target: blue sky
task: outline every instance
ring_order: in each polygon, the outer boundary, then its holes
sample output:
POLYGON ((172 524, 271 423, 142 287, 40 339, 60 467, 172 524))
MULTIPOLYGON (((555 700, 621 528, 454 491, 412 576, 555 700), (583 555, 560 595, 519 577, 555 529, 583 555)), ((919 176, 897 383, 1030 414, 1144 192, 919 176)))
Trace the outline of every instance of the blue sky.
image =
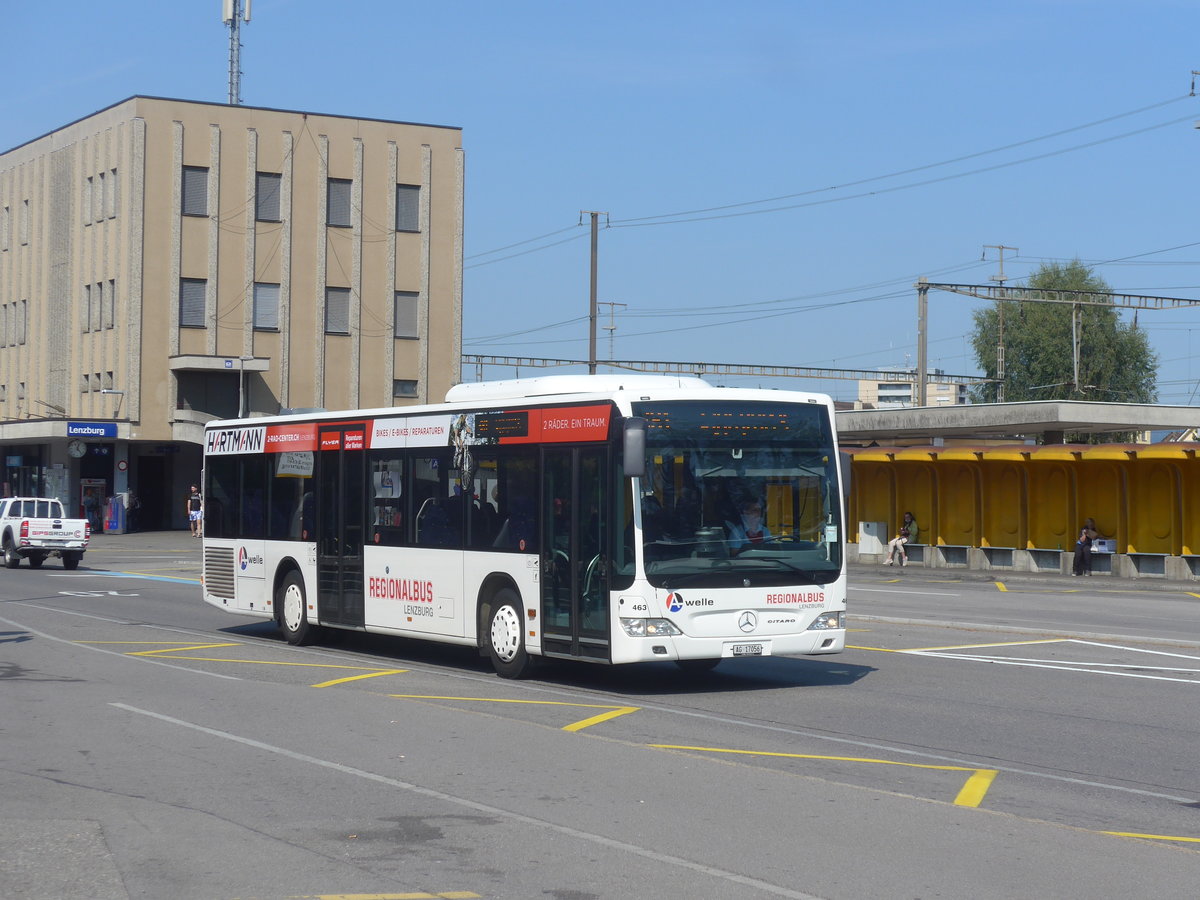
MULTIPOLYGON (((620 358, 856 368, 916 364, 916 278, 982 284, 998 272, 995 244, 1007 245, 1005 273, 1015 285, 1045 260, 1092 262, 1115 291, 1200 299, 1200 230, 1195 227, 1200 97, 1189 96, 1193 69, 1200 69, 1200 8, 1185 0, 1014 0, 1008 3, 644 2, 449 2, 253 0, 253 22, 243 27, 243 103, 463 127, 467 164, 465 353, 586 359, 589 245, 584 209, 608 213, 599 241, 599 298, 602 304, 599 356, 620 358)), ((136 93, 225 102, 228 33, 220 21, 220 0, 128 0, 120 5, 61 0, 5 9, 7 90, 0 97, 0 147, 11 147, 136 93)), ((1159 357, 1159 402, 1200 406, 1200 307, 1138 314, 1159 357)), ((929 309, 929 364, 955 374, 979 373, 968 342, 975 300, 933 291, 929 309)), ((855 382, 727 378, 729 384, 821 390, 852 400, 855 382)))

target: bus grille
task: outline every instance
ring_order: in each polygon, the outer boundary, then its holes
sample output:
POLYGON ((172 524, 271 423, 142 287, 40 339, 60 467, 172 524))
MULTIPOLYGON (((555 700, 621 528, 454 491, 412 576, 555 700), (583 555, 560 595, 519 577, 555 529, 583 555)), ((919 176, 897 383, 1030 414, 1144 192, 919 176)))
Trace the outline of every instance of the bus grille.
POLYGON ((205 549, 204 564, 204 583, 206 592, 215 597, 235 599, 235 567, 234 552, 233 548, 209 547, 205 549))

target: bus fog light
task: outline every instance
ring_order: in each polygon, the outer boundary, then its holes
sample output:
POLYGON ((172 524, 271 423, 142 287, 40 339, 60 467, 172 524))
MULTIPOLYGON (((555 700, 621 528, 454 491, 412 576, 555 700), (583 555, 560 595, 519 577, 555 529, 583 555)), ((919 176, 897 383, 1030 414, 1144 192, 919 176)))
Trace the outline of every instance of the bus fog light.
POLYGON ((844 611, 834 612, 822 613, 808 626, 808 630, 819 630, 840 629, 844 627, 844 611))
POLYGON ((643 637, 674 636, 683 633, 667 619, 655 618, 621 618, 621 624, 626 634, 632 637, 643 637))

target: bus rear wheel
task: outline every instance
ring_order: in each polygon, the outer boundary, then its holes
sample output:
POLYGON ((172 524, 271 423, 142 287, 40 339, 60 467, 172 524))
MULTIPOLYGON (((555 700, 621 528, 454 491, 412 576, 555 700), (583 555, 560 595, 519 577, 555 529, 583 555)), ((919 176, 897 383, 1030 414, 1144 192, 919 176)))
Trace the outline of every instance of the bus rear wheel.
POLYGON ((293 570, 283 580, 276 592, 275 602, 278 613, 279 626, 285 638, 289 644, 298 646, 311 642, 313 629, 307 620, 306 597, 302 577, 293 570))
POLYGON ((498 675, 505 678, 520 678, 530 670, 532 661, 525 648, 523 607, 519 595, 510 588, 502 588, 492 599, 487 635, 488 652, 493 666, 498 675))

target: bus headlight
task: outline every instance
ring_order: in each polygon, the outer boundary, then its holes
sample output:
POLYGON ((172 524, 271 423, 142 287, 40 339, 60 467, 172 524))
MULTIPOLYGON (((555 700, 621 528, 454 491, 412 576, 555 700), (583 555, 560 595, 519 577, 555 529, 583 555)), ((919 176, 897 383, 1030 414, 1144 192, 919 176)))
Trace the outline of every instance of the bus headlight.
POLYGON ((681 635, 682 631, 667 619, 657 618, 621 618, 620 622, 626 634, 632 637, 650 637, 673 636, 681 635))
POLYGON ((839 629, 844 628, 844 611, 822 613, 809 625, 807 630, 820 630, 839 629))

